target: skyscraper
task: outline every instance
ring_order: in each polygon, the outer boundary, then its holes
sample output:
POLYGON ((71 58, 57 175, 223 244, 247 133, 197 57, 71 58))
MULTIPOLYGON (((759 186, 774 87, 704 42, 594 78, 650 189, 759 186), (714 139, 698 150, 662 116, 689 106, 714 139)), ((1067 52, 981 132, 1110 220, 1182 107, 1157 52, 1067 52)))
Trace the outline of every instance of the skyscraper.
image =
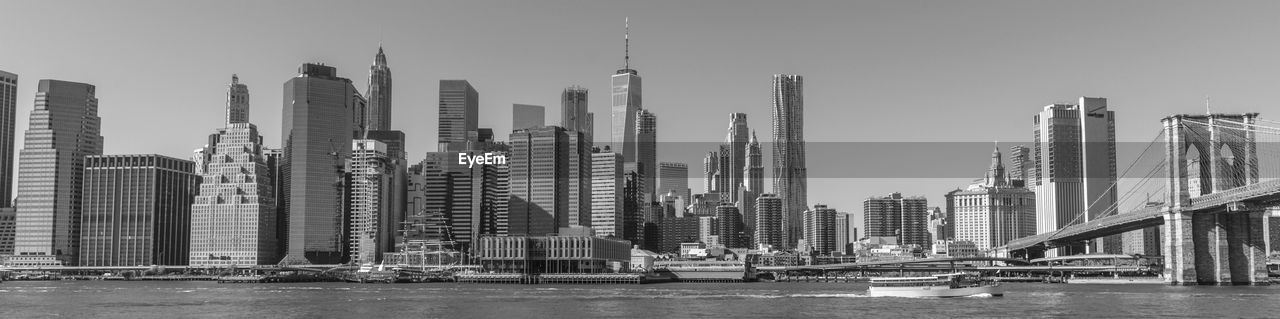
POLYGON ((904 197, 899 193, 893 193, 888 196, 882 197, 874 197, 864 200, 864 224, 865 234, 868 238, 879 237, 887 237, 901 245, 917 245, 923 248, 931 247, 931 236, 927 229, 928 221, 927 200, 923 197, 904 197))
MULTIPOLYGON (((0 71, 0 208, 12 207, 13 185, 13 165, 16 115, 17 89, 18 78, 16 74, 0 71)), ((1 250, 0 254, 5 254, 1 250)))
POLYGON ((80 262, 82 266, 188 265, 192 204, 197 192, 200 177, 193 174, 194 162, 158 155, 95 155, 86 157, 85 163, 80 262))
POLYGON ((686 163, 664 162, 658 163, 657 173, 658 177, 656 193, 662 195, 672 192, 682 197, 683 200, 688 201, 691 195, 691 191, 688 186, 688 167, 686 163))
POLYGON ((621 236, 623 232, 621 228, 624 224, 623 217, 623 190, 624 184, 622 155, 606 149, 592 154, 592 188, 590 193, 592 198, 591 213, 592 218, 591 225, 597 236, 621 236))
POLYGON ((13 255, 14 247, 16 208, 12 207, 0 207, 0 259, 3 259, 10 255, 13 255))
POLYGON ((392 106, 392 74, 382 47, 379 45, 374 64, 370 66, 368 88, 365 93, 368 104, 365 117, 365 128, 370 131, 385 130, 391 130, 392 106))
POLYGON ((1010 146, 1010 166, 1008 170, 1008 179, 1011 186, 1016 187, 1027 187, 1029 183, 1033 178, 1030 173, 1034 170, 1034 163, 1031 158, 1031 153, 1030 148, 1020 145, 1010 146))
POLYGON ((793 247, 803 232, 800 217, 801 212, 807 209, 807 171, 805 163, 805 151, 803 117, 803 78, 798 75, 774 74, 772 89, 773 159, 773 191, 783 199, 784 227, 788 233, 785 245, 793 247))
POLYGON ((283 131, 284 161, 282 169, 289 181, 286 185, 289 226, 288 250, 282 264, 333 264, 342 262, 345 243, 343 224, 344 165, 350 156, 352 138, 362 135, 364 99, 348 79, 338 77, 334 67, 308 63, 300 66, 299 75, 286 82, 284 86, 283 131))
POLYGON ((509 212, 510 234, 519 235, 541 236, 551 233, 557 233, 560 227, 569 227, 570 222, 568 214, 570 203, 568 182, 570 149, 569 136, 563 128, 556 126, 545 126, 532 129, 518 130, 510 134, 511 154, 509 159, 510 175, 510 191, 509 212))
POLYGON ((282 190, 287 181, 278 169, 282 155, 280 151, 263 149, 263 140, 254 124, 249 123, 249 104, 233 106, 231 100, 238 100, 233 92, 247 92, 247 88, 238 91, 235 79, 228 89, 228 108, 243 107, 245 116, 242 122, 228 123, 210 141, 208 162, 204 163, 197 196, 191 203, 190 237, 187 261, 192 266, 264 265, 276 263, 286 247, 287 216, 277 209, 277 204, 288 196, 282 190))
POLYGON ((743 186, 745 169, 747 168, 746 161, 747 148, 751 137, 747 122, 747 113, 731 113, 724 146, 727 146, 728 152, 721 152, 726 154, 721 154, 723 158, 727 159, 726 163, 720 163, 725 169, 725 179, 723 183, 728 188, 722 191, 722 198, 726 198, 730 202, 738 202, 738 190, 743 186))
MULTIPOLYGON (((508 223, 508 163, 468 165, 458 163, 459 152, 428 152, 423 160, 411 170, 410 180, 414 184, 410 191, 408 213, 423 215, 421 222, 426 239, 458 242, 462 248, 471 245, 481 235, 487 234, 491 235, 506 234, 508 223)), ((485 152, 471 151, 463 153, 469 156, 484 156, 485 152)), ((506 152, 488 152, 493 157, 506 156, 506 152)))
POLYGON ((848 245, 852 240, 856 240, 851 238, 852 233, 851 224, 852 217, 850 214, 843 212, 837 212, 834 219, 835 227, 835 241, 834 250, 843 253, 847 252, 848 245))
MULTIPOLYGON (((589 138, 591 129, 588 122, 588 90, 578 86, 572 86, 567 88, 562 92, 561 101, 562 108, 560 125, 569 131, 580 131, 588 134, 589 138)), ((595 142, 589 139, 587 140, 595 142)))
POLYGON ((704 157, 703 164, 704 168, 703 171, 703 180, 704 186, 703 193, 712 193, 717 191, 717 186, 719 183, 717 178, 719 169, 719 155, 716 151, 711 151, 704 157))
POLYGON ((625 162, 634 162, 638 160, 636 156, 636 132, 637 114, 642 108, 641 90, 642 86, 642 80, 637 71, 629 67, 629 23, 625 39, 626 49, 623 68, 618 70, 611 78, 612 95, 611 100, 611 141, 613 150, 622 154, 625 162))
POLYGON ((952 224, 951 228, 955 230, 954 240, 972 242, 980 251, 1003 245, 1013 239, 1035 235, 1035 194, 1026 188, 1014 186, 1006 180, 1000 152, 997 148, 992 155, 991 164, 982 183, 971 185, 965 190, 948 193, 946 196, 948 211, 952 224))
POLYGON ((642 109, 637 114, 636 153, 635 157, 640 169, 644 182, 644 188, 642 192, 645 201, 651 201, 656 200, 657 170, 656 138, 657 132, 657 123, 656 116, 648 110, 642 109))
MULTIPOLYGON (((1117 202, 1116 193, 1112 186, 1117 180, 1114 112, 1108 110, 1105 98, 1080 97, 1079 104, 1055 104, 1047 106, 1034 118, 1036 142, 1033 153, 1035 161, 1033 186, 1036 194, 1037 233, 1053 232, 1063 227, 1087 222, 1101 215, 1117 202)), ((1095 242, 1088 247, 1076 246, 1045 253, 1051 256, 1059 252, 1070 254, 1089 252, 1119 253, 1119 235, 1112 235, 1095 242), (1102 249, 1110 245, 1111 250, 1102 249)))
POLYGON ((352 157, 348 164, 347 170, 350 174, 350 210, 348 215, 350 226, 348 243, 352 261, 363 264, 380 261, 383 252, 389 252, 394 247, 396 231, 399 227, 394 204, 396 198, 393 194, 397 177, 396 167, 385 143, 369 139, 352 140, 352 157))
POLYGON ((513 104, 512 111, 513 119, 512 130, 529 129, 539 127, 545 125, 545 108, 542 106, 522 104, 513 104))
POLYGON ((465 80, 439 80, 439 101, 438 142, 440 151, 455 151, 467 149, 467 142, 476 142, 478 138, 478 92, 465 80))
POLYGON ((84 156, 101 155, 103 148, 103 138, 100 134, 100 119, 97 114, 98 106, 94 85, 46 79, 39 82, 23 149, 19 155, 18 192, 16 220, 15 253, 7 263, 26 265, 77 265, 79 252, 84 156))
POLYGON ((829 254, 836 250, 836 217, 837 213, 835 209, 831 209, 824 205, 814 205, 813 209, 807 210, 803 213, 804 229, 803 234, 803 238, 808 247, 800 247, 803 249, 808 249, 816 253, 825 254, 829 254))
POLYGON ((747 248, 749 244, 743 241, 744 236, 743 229, 742 217, 737 207, 726 203, 721 205, 716 208, 716 216, 715 220, 718 226, 720 238, 720 244, 727 248, 747 248))
POLYGON ((782 198, 774 194, 762 194, 756 197, 755 205, 756 221, 753 237, 754 246, 766 245, 770 245, 776 248, 781 248, 785 239, 785 234, 783 226, 782 198))
POLYGON ((742 186, 738 190, 738 198, 737 203, 743 215, 745 227, 748 231, 748 236, 752 235, 750 230, 754 230, 757 222, 755 211, 756 197, 763 193, 763 177, 762 154, 761 148, 754 132, 752 132, 751 137, 745 148, 743 174, 742 186))

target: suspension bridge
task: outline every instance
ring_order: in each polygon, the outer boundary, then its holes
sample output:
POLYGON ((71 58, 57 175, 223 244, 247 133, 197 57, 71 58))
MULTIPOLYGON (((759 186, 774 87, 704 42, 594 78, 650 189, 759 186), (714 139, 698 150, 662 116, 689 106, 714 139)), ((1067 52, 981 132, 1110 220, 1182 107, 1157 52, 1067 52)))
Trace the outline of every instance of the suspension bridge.
POLYGON ((1130 240, 1147 245, 1147 252, 1156 246, 1165 263, 1164 278, 1174 284, 1266 284, 1267 280, 1266 260, 1274 234, 1273 215, 1280 217, 1280 151, 1280 122, 1259 119, 1257 113, 1233 114, 1174 115, 1162 119, 1163 127, 1157 135, 1100 197, 1095 199, 1074 219, 1055 231, 1012 240, 1004 248, 1013 256, 1034 257, 1056 248, 1060 251, 1073 247, 1089 247, 1087 243, 1129 232, 1130 240), (1104 204, 1106 209, 1096 210, 1094 206, 1104 204))

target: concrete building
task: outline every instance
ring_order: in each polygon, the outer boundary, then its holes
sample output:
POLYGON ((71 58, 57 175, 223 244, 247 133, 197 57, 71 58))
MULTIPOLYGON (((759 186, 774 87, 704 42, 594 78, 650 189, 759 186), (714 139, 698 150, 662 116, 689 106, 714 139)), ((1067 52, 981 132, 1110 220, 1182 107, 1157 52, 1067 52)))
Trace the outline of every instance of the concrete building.
POLYGON ((721 245, 726 248, 748 248, 751 243, 744 241, 745 237, 741 215, 736 206, 723 204, 716 209, 716 222, 718 226, 716 227, 719 231, 721 245))
POLYGON ((568 183, 570 150, 569 136, 563 128, 556 126, 545 126, 533 129, 517 130, 510 135, 511 155, 509 160, 511 193, 509 202, 510 234, 519 235, 542 236, 559 232, 559 228, 567 228, 570 224, 568 213, 570 204, 568 183))
POLYGON ((745 160, 742 184, 738 190, 738 194, 736 203, 744 217, 744 225, 748 231, 748 237, 754 236, 753 231, 756 224, 756 215, 755 211, 756 197, 764 193, 763 178, 762 154, 760 144, 753 131, 746 147, 745 155, 745 160))
MULTIPOLYGON (((969 186, 967 189, 950 192, 946 196, 948 212, 954 233, 954 240, 972 243, 981 251, 1004 245, 1012 239, 1035 235, 1035 194, 1026 188, 1014 186, 1007 180, 1000 153, 997 148, 992 154, 991 163, 983 182, 969 186)), ((936 238, 933 240, 944 240, 949 238, 936 238)))
POLYGON ((103 138, 100 134, 101 120, 98 116, 98 103, 93 85, 55 80, 40 80, 23 148, 19 154, 15 247, 14 255, 7 262, 13 265, 77 265, 80 240, 84 157, 92 155, 101 155, 103 148, 103 138))
POLYGON ((902 245, 916 245, 927 249, 931 244, 931 237, 928 231, 927 200, 923 197, 904 197, 899 193, 893 193, 888 196, 882 197, 874 197, 864 200, 864 218, 866 237, 886 237, 895 238, 895 243, 902 245))
POLYGON ((365 118, 365 129, 371 131, 380 131, 391 130, 392 108, 392 74, 382 47, 379 46, 375 59, 369 70, 368 87, 365 93, 365 97, 368 102, 365 118))
POLYGON ((803 79, 800 75, 773 74, 772 97, 773 151, 772 155, 773 165, 773 192, 783 199, 783 208, 784 216, 783 225, 787 236, 783 244, 792 248, 802 236, 802 226, 801 213, 808 209, 807 200, 807 174, 805 154, 804 127, 803 79))
MULTIPOLYGON (((0 208, 12 207, 14 174, 13 170, 15 135, 17 97, 18 75, 0 70, 0 208)), ((13 251, 6 252, 0 248, 0 257, 11 253, 13 251)))
POLYGON ((478 93, 467 80, 439 80, 439 107, 438 112, 439 118, 437 130, 438 134, 439 151, 458 151, 472 149, 467 142, 474 143, 479 140, 478 123, 479 110, 478 101, 478 93))
POLYGON ((657 122, 656 115, 646 109, 642 109, 637 113, 636 136, 636 147, 637 153, 635 156, 639 168, 637 171, 642 175, 644 188, 642 192, 645 204, 656 200, 657 170, 657 148, 656 144, 657 128, 657 122))
POLYGON ((394 194, 397 178, 396 166, 389 152, 386 144, 376 140, 359 139, 352 141, 352 157, 348 164, 347 171, 350 175, 348 204, 350 208, 347 215, 349 219, 348 242, 351 260, 361 264, 379 262, 383 253, 393 251, 398 225, 394 194))
POLYGON ((803 213, 804 227, 803 238, 808 247, 801 247, 802 250, 807 250, 819 254, 829 254, 836 250, 836 217, 837 213, 835 209, 831 209, 824 205, 815 205, 813 209, 807 210, 803 213))
POLYGON ((739 189, 744 186, 744 175, 746 171, 747 149, 751 136, 747 123, 747 113, 731 113, 725 141, 721 148, 721 173, 723 177, 721 181, 721 197, 727 199, 728 202, 738 202, 739 189))
MULTIPOLYGON (((1117 194, 1113 185, 1117 179, 1114 111, 1108 111, 1106 98, 1081 97, 1078 104, 1055 104, 1047 106, 1034 118, 1035 143, 1032 155, 1035 160, 1035 167, 1027 174, 1036 177, 1030 184, 1036 194, 1037 212, 1037 233, 1048 233, 1070 225, 1085 223, 1101 215, 1117 202, 1117 194)), ((1093 252, 1120 253, 1119 235, 1112 235, 1095 241, 1086 247, 1082 245, 1047 251, 1047 256, 1093 252)))
POLYGON ((1010 154, 1010 166, 1007 172, 1010 186, 1015 187, 1028 187, 1028 181, 1033 179, 1032 173, 1034 172, 1034 162, 1031 156, 1031 149, 1022 145, 1016 145, 1009 148, 1010 154))
POLYGON ((545 125, 545 107, 536 105, 520 104, 513 104, 512 109, 512 130, 516 130, 537 128, 545 125))
POLYGON ((407 213, 410 224, 415 232, 415 239, 457 243, 459 249, 469 247, 482 235, 506 235, 510 225, 508 201, 511 200, 509 173, 510 157, 505 153, 472 151, 460 153, 468 157, 487 156, 495 159, 492 164, 459 164, 459 152, 428 152, 422 161, 410 169, 407 213), (496 158, 506 157, 506 162, 498 163, 496 158))
POLYGON ((662 236, 659 251, 661 253, 679 253, 681 244, 686 243, 693 243, 700 242, 699 225, 699 217, 676 217, 674 218, 666 218, 661 221, 662 236))
POLYGON ((592 186, 590 194, 592 199, 591 212, 591 225, 597 236, 606 237, 611 236, 621 238, 622 232, 624 207, 623 202, 623 164, 621 154, 611 152, 607 147, 605 149, 592 154, 592 186))
POLYGON ((851 225, 852 216, 850 214, 842 212, 837 212, 834 219, 835 239, 835 248, 833 251, 844 253, 848 252, 847 248, 851 242, 856 241, 856 238, 852 238, 853 232, 851 225))
POLYGON ((584 132, 587 141, 594 143, 593 136, 593 128, 588 117, 588 90, 579 86, 572 86, 565 89, 562 93, 561 98, 562 108, 560 125, 568 131, 584 132))
POLYGON ((192 202, 196 196, 199 177, 193 174, 194 162, 158 155, 95 155, 86 157, 83 190, 83 210, 81 214, 80 266, 188 265, 192 202))
MULTIPOLYGON (((228 122, 211 141, 209 161, 204 165, 197 195, 191 204, 190 238, 187 261, 189 265, 200 267, 214 266, 275 264, 287 248, 287 215, 278 210, 277 204, 288 196, 283 190, 287 182, 281 170, 283 151, 263 149, 263 138, 246 116, 241 122, 228 122)), ((247 88, 239 88, 234 78, 228 89, 228 108, 232 108, 235 100, 249 100, 236 92, 247 94, 247 88)), ((248 115, 248 104, 242 106, 248 115)))
POLYGON ((784 215, 782 211, 782 198, 774 194, 769 193, 760 195, 756 198, 755 207, 756 222, 752 238, 754 246, 769 245, 776 248, 782 248, 785 235, 783 224, 784 215))
POLYGON ((282 264, 332 264, 345 262, 344 207, 343 167, 350 156, 352 139, 363 135, 365 100, 349 79, 338 77, 335 68, 318 64, 305 63, 299 69, 299 74, 284 84, 283 133, 282 139, 283 151, 282 175, 287 178, 285 204, 289 213, 288 248, 282 264))

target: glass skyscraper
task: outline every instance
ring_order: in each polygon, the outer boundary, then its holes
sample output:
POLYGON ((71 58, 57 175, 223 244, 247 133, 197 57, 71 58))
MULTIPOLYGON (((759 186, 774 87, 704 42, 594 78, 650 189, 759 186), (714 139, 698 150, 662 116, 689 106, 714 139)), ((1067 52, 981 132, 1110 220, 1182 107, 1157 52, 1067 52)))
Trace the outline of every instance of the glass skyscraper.
POLYGON ((81 229, 80 266, 187 265, 191 223, 192 202, 197 192, 199 177, 193 174, 194 162, 158 155, 97 155, 86 157, 85 162, 83 207, 81 229))
POLYGON ((772 89, 773 159, 773 184, 774 192, 783 199, 783 224, 787 234, 785 245, 792 248, 802 235, 802 226, 801 213, 807 209, 807 174, 805 153, 804 128, 803 78, 799 75, 773 74, 772 89))

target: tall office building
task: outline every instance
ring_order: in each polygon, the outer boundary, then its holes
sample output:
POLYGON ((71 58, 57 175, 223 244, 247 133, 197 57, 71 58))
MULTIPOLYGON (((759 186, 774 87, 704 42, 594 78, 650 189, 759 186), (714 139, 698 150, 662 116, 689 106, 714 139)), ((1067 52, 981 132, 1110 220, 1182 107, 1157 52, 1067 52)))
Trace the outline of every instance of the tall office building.
POLYGON ((948 211, 954 231, 954 240, 972 242, 980 251, 1004 245, 1013 239, 1035 235, 1035 194, 1024 187, 1015 187, 1006 178, 1000 152, 997 148, 992 155, 990 167, 982 183, 975 184, 962 191, 949 192, 946 196, 948 211))
POLYGON ((931 247, 931 236, 927 228, 928 223, 927 200, 923 197, 904 197, 899 193, 893 193, 888 196, 882 197, 874 197, 864 200, 864 223, 865 235, 870 238, 880 237, 884 239, 889 239, 901 245, 917 245, 923 248, 931 247))
MULTIPOLYGON (((470 165, 458 163, 458 152, 428 152, 421 163, 411 168, 408 215, 421 215, 416 224, 420 224, 423 239, 457 242, 463 248, 471 245, 482 235, 505 235, 508 229, 508 163, 470 165)), ((487 152, 469 151, 464 153, 468 156, 484 156, 487 152)), ((488 152, 491 157, 506 156, 505 152, 488 152)))
POLYGON ((18 190, 16 221, 15 252, 7 263, 15 265, 78 265, 84 161, 85 156, 102 154, 103 138, 100 134, 100 121, 94 85, 46 79, 39 82, 23 148, 19 153, 18 190))
POLYGON ((803 234, 803 238, 808 247, 801 247, 803 251, 806 249, 821 254, 829 254, 836 250, 836 234, 837 230, 836 217, 837 213, 835 209, 831 209, 824 205, 814 205, 813 209, 807 210, 803 213, 804 229, 803 234))
POLYGON ((287 250, 288 238, 288 213, 287 208, 284 204, 288 195, 285 191, 288 179, 284 178, 281 167, 283 164, 283 149, 274 149, 261 147, 262 153, 262 161, 266 164, 267 175, 270 179, 270 184, 267 189, 271 191, 269 197, 274 205, 275 242, 277 247, 273 252, 277 258, 282 257, 282 254, 287 250))
POLYGON ((767 194, 758 195, 755 202, 755 208, 756 222, 752 238, 754 246, 769 245, 775 248, 781 248, 785 239, 785 231, 782 223, 784 215, 782 209, 782 198, 774 194, 767 194))
POLYGON ((545 108, 542 106, 522 104, 513 104, 512 109, 513 120, 512 125, 512 131, 516 130, 536 128, 545 125, 545 108))
POLYGON ((379 45, 374 64, 370 66, 367 92, 365 94, 368 105, 365 115, 365 128, 370 131, 385 130, 391 130, 392 106, 392 74, 382 47, 379 45))
POLYGON ((641 173, 644 180, 644 188, 642 193, 646 201, 652 201, 656 199, 656 194, 655 187, 657 184, 657 160, 656 149, 657 121, 656 116, 648 110, 643 109, 638 112, 637 117, 636 149, 637 153, 635 157, 640 168, 639 172, 641 173))
POLYGON ((1028 187, 1028 182, 1034 178, 1030 174, 1034 170, 1034 163, 1031 158, 1031 153, 1030 148, 1020 145, 1010 146, 1010 166, 1007 172, 1010 186, 1017 187, 1028 187))
MULTIPOLYGON (((560 125, 569 131, 578 131, 586 133, 591 138, 591 128, 588 122, 588 90, 579 86, 574 85, 563 90, 561 97, 562 108, 560 125)), ((587 140, 593 142, 589 137, 587 140)))
POLYGON ((158 155, 94 155, 85 157, 80 254, 80 266, 187 265, 191 223, 192 205, 200 178, 193 174, 194 162, 158 155))
POLYGON ((730 202, 738 202, 738 189, 743 187, 747 156, 746 154, 748 145, 751 138, 747 123, 747 113, 731 113, 729 124, 723 150, 727 148, 727 152, 722 151, 721 157, 728 160, 721 163, 724 168, 724 184, 727 189, 722 190, 722 198, 726 198, 730 202))
POLYGON ((585 232, 587 227, 591 227, 592 215, 592 194, 591 196, 593 163, 592 154, 592 145, 583 132, 566 130, 567 140, 567 184, 569 205, 566 214, 568 227, 576 228, 578 234, 585 232))
POLYGON ((704 166, 703 173, 703 184, 704 182, 703 193, 709 194, 717 191, 719 167, 719 163, 720 155, 715 151, 711 151, 705 156, 703 162, 704 166))
MULTIPOLYGON (((1117 180, 1114 112, 1108 110, 1105 98, 1080 97, 1078 104, 1055 104, 1047 106, 1034 119, 1036 143, 1034 147, 1035 166, 1032 171, 1035 179, 1031 185, 1036 193, 1037 233, 1052 232, 1067 226, 1085 223, 1100 216, 1116 203, 1117 195, 1112 185, 1117 180)), ((1119 235, 1112 235, 1086 246, 1076 246, 1045 252, 1050 256, 1060 253, 1071 254, 1089 252, 1120 253, 1119 235)))
POLYGON ((622 154, 625 162, 635 162, 639 160, 636 156, 637 150, 636 140, 637 126, 637 114, 642 108, 641 90, 642 86, 642 80, 637 71, 629 67, 629 24, 625 39, 626 48, 623 68, 618 70, 611 78, 611 141, 613 150, 622 154))
POLYGON ((755 228, 756 220, 755 207, 756 197, 765 192, 763 188, 763 176, 762 151, 758 139, 753 131, 751 137, 745 149, 742 185, 738 189, 737 203, 744 217, 744 222, 746 229, 751 230, 755 228))
POLYGON ((684 163, 666 162, 658 163, 657 172, 658 177, 656 192, 659 196, 673 192, 687 202, 691 195, 691 191, 688 186, 688 165, 684 163))
POLYGON ((634 244, 639 245, 645 243, 644 236, 644 228, 645 220, 644 211, 645 207, 643 199, 644 182, 642 176, 633 168, 627 167, 630 163, 624 163, 623 188, 623 215, 622 238, 630 241, 634 244))
POLYGON ((716 216, 715 220, 718 226, 720 238, 720 244, 727 248, 748 248, 749 242, 744 242, 743 219, 737 207, 729 204, 722 204, 716 208, 716 216))
POLYGON ((624 223, 623 216, 624 210, 623 199, 624 177, 622 155, 612 152, 607 147, 603 150, 592 154, 592 186, 590 194, 592 199, 591 212, 591 225, 597 236, 614 236, 621 237, 624 223))
POLYGON ((775 74, 773 78, 772 93, 773 154, 773 184, 774 192, 783 198, 784 224, 788 236, 785 245, 793 247, 801 235, 802 229, 800 214, 807 209, 807 171, 805 163, 805 152, 803 116, 803 78, 798 75, 775 74))
POLYGON ((289 227, 288 248, 282 264, 331 264, 344 262, 345 240, 343 223, 345 183, 344 165, 350 157, 351 141, 362 133, 365 100, 348 79, 338 77, 334 67, 307 63, 300 66, 299 75, 286 82, 284 86, 283 131, 284 160, 282 166, 283 174, 289 181, 286 185, 289 227))
POLYGON ((842 212, 837 212, 834 220, 835 226, 835 245, 834 250, 845 254, 848 250, 848 244, 857 239, 852 238, 851 220, 854 217, 849 214, 842 212))
POLYGON ((227 95, 225 124, 244 123, 248 123, 249 119, 249 92, 246 84, 239 83, 238 76, 233 74, 232 81, 229 85, 227 95))
POLYGON ((362 264, 380 262, 382 253, 392 251, 395 241, 395 235, 399 225, 396 219, 394 191, 397 177, 396 166, 386 144, 377 140, 360 139, 352 141, 352 155, 347 168, 350 175, 349 196, 350 209, 347 216, 349 218, 348 243, 352 261, 362 264))
MULTIPOLYGON (((0 70, 0 208, 12 207, 13 193, 13 167, 16 115, 17 91, 18 75, 0 70)), ((6 255, 4 251, 0 250, 0 255, 6 255)))
POLYGON ((240 100, 235 92, 247 93, 247 88, 240 90, 234 81, 228 89, 228 108, 242 107, 246 116, 239 122, 229 122, 210 141, 206 149, 210 150, 209 159, 203 166, 197 195, 191 204, 190 238, 187 260, 190 266, 262 265, 276 263, 286 248, 284 216, 276 205, 288 195, 281 191, 287 181, 280 176, 281 150, 264 150, 263 141, 255 125, 249 123, 249 104, 233 105, 232 101, 240 100))
POLYGON ((563 128, 556 126, 545 126, 533 129, 517 130, 510 135, 511 155, 509 159, 510 175, 510 188, 509 217, 511 234, 539 236, 557 232, 561 228, 569 227, 570 221, 567 215, 569 210, 569 166, 570 149, 569 136, 563 128))
POLYGON ((438 135, 439 151, 456 151, 468 149, 468 142, 478 142, 478 93, 467 80, 440 80, 439 84, 438 135))

